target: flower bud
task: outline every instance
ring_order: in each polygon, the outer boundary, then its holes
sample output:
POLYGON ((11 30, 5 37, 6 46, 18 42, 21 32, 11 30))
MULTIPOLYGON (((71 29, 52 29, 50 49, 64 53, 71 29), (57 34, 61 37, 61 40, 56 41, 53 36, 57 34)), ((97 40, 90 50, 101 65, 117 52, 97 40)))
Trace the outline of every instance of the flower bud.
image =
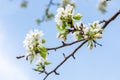
POLYGON ((82 17, 83 16, 79 13, 76 14, 72 17, 76 20, 80 20, 82 17))
POLYGON ((89 44, 88 47, 91 51, 93 48, 93 44, 89 44))
POLYGON ((102 34, 98 33, 93 37, 100 39, 101 37, 102 39, 102 34))

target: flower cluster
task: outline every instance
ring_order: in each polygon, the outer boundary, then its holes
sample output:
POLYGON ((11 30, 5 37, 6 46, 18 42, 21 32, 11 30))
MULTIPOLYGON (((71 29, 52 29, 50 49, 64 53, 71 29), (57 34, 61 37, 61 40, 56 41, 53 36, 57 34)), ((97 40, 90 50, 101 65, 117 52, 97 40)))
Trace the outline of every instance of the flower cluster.
POLYGON ((59 31, 60 31, 57 36, 57 37, 63 39, 61 40, 65 41, 68 33, 68 29, 72 27, 73 27, 74 22, 73 24, 74 20, 80 20, 82 16, 81 14, 75 14, 74 16, 74 7, 69 4, 64 8, 66 9, 62 8, 58 8, 57 13, 56 17, 55 15, 55 20, 57 24, 56 24, 59 31))
POLYGON ((96 21, 92 23, 89 23, 90 28, 89 26, 88 28, 88 26, 83 24, 80 22, 76 24, 74 33, 73 34, 77 41, 78 40, 84 39, 89 40, 95 40, 101 38, 102 38, 102 30, 100 26, 99 21, 96 21))
POLYGON ((47 63, 48 63, 46 59, 46 56, 48 52, 47 53, 47 49, 42 45, 45 43, 45 39, 42 39, 43 33, 42 31, 34 30, 35 31, 31 31, 27 34, 25 39, 24 42, 23 42, 26 49, 26 56, 25 54, 26 58, 30 57, 30 61, 31 63, 34 59, 34 58, 39 56, 39 67, 43 68, 41 67, 43 66, 47 63))
POLYGON ((57 15, 55 17, 55 21, 56 21, 58 26, 56 26, 60 29, 63 29, 66 22, 70 22, 72 20, 72 16, 74 12, 73 10, 73 6, 69 5, 67 5, 64 10, 64 8, 58 8, 57 13, 57 15))
POLYGON ((43 34, 41 31, 35 30, 33 31, 31 31, 27 34, 25 39, 24 42, 23 42, 26 49, 27 54, 25 55, 27 56, 31 55, 35 55, 36 53, 37 51, 38 53, 38 49, 43 46, 42 43, 42 39, 40 38, 44 35, 43 34))
POLYGON ((74 21, 76 20, 80 20, 82 17, 83 16, 79 13, 78 13, 74 15, 74 10, 73 6, 72 6, 68 4, 65 8, 66 9, 62 8, 58 8, 56 18, 55 16, 55 20, 57 23, 57 27, 59 31, 57 35, 57 39, 58 38, 62 39, 62 41, 66 41, 67 39, 67 35, 71 32, 76 41, 84 39, 88 41, 88 48, 91 49, 93 48, 93 42, 97 39, 103 38, 102 37, 102 33, 103 29, 102 31, 101 26, 99 23, 99 21, 95 21, 92 23, 87 24, 89 25, 82 24, 84 23, 78 22, 75 26, 74 21))
POLYGON ((102 38, 102 31, 103 31, 100 26, 99 21, 94 21, 93 23, 89 23, 89 28, 88 26, 83 24, 80 22, 76 24, 75 29, 76 29, 73 34, 73 35, 75 38, 75 40, 79 40, 83 39, 88 40, 88 48, 91 49, 93 48, 93 42, 91 41, 95 41, 94 40, 102 38))

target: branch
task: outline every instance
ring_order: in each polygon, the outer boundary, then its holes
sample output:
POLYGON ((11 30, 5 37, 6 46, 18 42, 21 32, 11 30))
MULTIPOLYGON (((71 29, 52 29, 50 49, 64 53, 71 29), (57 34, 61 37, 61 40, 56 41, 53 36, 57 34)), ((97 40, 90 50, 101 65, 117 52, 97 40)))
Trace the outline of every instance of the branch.
POLYGON ((81 39, 83 40, 76 41, 69 43, 63 43, 62 45, 52 48, 47 48, 47 50, 55 50, 55 51, 60 48, 61 48, 72 45, 79 42, 83 41, 85 39, 81 39))
MULTIPOLYGON (((83 41, 85 39, 81 39, 83 40, 75 41, 70 43, 66 43, 62 42, 62 45, 52 48, 47 48, 47 50, 55 50, 55 51, 60 48, 61 48, 72 45, 79 42, 83 41)), ((20 56, 15 57, 18 59, 24 58, 26 56, 24 55, 20 56)))
MULTIPOLYGON (((86 40, 83 39, 83 40, 71 42, 72 43, 66 43, 62 42, 62 45, 55 47, 51 48, 47 48, 47 50, 55 50, 68 46, 72 45, 79 42, 84 41, 76 48, 75 49, 75 50, 67 56, 66 57, 64 53, 63 55, 64 57, 63 61, 60 62, 54 69, 49 72, 44 71, 44 72, 46 75, 43 80, 47 80, 46 79, 50 74, 55 73, 57 75, 59 75, 59 73, 57 73, 57 69, 63 65, 70 57, 74 57, 74 54, 88 41, 86 40)), ((104 20, 100 23, 104 23, 102 27, 103 31, 107 26, 107 25, 115 19, 116 19, 119 14, 120 14, 120 9, 119 11, 115 13, 112 17, 107 20, 104 20)), ((15 57, 18 59, 25 57, 24 55, 22 56, 15 57)), ((94 42, 94 43, 101 46, 101 44, 100 44, 95 41, 94 42)), ((50 0, 50 4, 52 1, 53 0, 50 0)), ((70 32, 72 32, 71 30, 70 32)), ((49 4, 48 5, 49 7, 49 4)))
POLYGON ((45 80, 50 74, 55 73, 57 75, 58 75, 60 74, 56 72, 57 69, 65 63, 68 59, 74 55, 77 51, 78 50, 88 41, 86 40, 80 44, 72 53, 65 57, 65 59, 58 65, 51 71, 47 73, 43 80, 45 80))
POLYGON ((52 5, 57 6, 61 5, 58 3, 54 3, 53 0, 50 0, 48 4, 47 5, 46 10, 45 8, 45 13, 40 21, 41 22, 45 21, 47 14, 48 16, 49 10, 50 9, 52 5))
POLYGON ((20 56, 15 57, 18 59, 24 58, 26 56, 24 55, 20 56))
POLYGON ((105 29, 110 22, 117 18, 118 15, 120 15, 120 10, 114 14, 111 18, 107 20, 103 20, 103 22, 105 22, 103 26, 102 25, 102 29, 105 29))
MULTIPOLYGON (((82 44, 78 46, 72 53, 67 56, 64 55, 64 59, 65 58, 62 62, 61 60, 61 63, 56 66, 53 70, 47 73, 43 80, 47 80, 46 79, 50 74, 55 73, 57 75, 58 75, 60 74, 55 71, 61 66, 71 57, 73 57, 77 50, 81 48, 87 41, 86 39, 85 41, 81 43, 82 44)), ((101 23, 105 22, 104 23, 102 27, 102 29, 105 29, 109 23, 115 19, 120 13, 120 10, 114 14, 111 18, 107 20, 103 20, 101 23)), ((46 48, 49 50, 54 50, 67 46, 71 45, 80 41, 74 41, 76 42, 68 43, 69 44, 64 43, 63 45, 53 48, 46 48)), ((93 42, 96 44, 101 46, 103 46, 95 41, 93 42)))

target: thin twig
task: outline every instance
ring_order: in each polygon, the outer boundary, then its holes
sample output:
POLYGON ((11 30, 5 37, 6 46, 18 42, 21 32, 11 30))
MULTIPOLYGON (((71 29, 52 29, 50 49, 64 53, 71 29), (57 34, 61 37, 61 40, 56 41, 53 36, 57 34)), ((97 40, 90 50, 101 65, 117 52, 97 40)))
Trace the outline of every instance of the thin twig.
POLYGON ((83 41, 84 39, 76 41, 69 43, 65 43, 59 46, 52 48, 47 48, 47 50, 54 50, 68 46, 72 45, 79 42, 83 41))
MULTIPOLYGON (((79 42, 83 41, 85 39, 81 39, 83 40, 76 41, 69 43, 63 43, 62 41, 62 45, 52 48, 47 48, 47 50, 55 50, 65 47, 72 45, 79 42)), ((26 56, 24 55, 20 56, 15 57, 18 59, 24 58, 26 56)))
POLYGON ((48 11, 50 9, 52 5, 57 6, 61 5, 58 3, 54 3, 53 0, 50 0, 45 10, 45 13, 40 21, 40 22, 44 22, 46 18, 46 16, 48 13, 47 9, 48 11))
MULTIPOLYGON (((61 48, 72 45, 79 42, 84 41, 76 48, 75 49, 75 50, 67 56, 66 57, 63 53, 64 58, 65 56, 64 60, 59 63, 54 69, 49 72, 44 71, 46 72, 44 72, 46 75, 43 80, 47 80, 46 79, 50 74, 55 73, 57 75, 59 75, 59 73, 57 73, 57 69, 65 63, 70 57, 74 57, 74 55, 76 52, 77 51, 88 41, 86 40, 83 39, 83 40, 71 42, 72 43, 63 43, 62 41, 62 45, 52 48, 47 48, 47 50, 56 50, 60 48, 61 48)), ((113 20, 117 18, 117 17, 120 13, 120 9, 119 11, 115 13, 112 17, 107 20, 104 20, 100 23, 104 23, 102 27, 102 29, 105 29, 109 23, 113 21, 113 20)), ((23 56, 15 57, 18 59, 25 57, 24 54, 23 56)), ((102 45, 100 44, 95 41, 94 40, 95 44, 102 45)), ((51 0, 51 1, 52 1, 53 0, 51 0)))
POLYGON ((97 42, 98 41, 93 40, 93 41, 95 45, 96 48, 96 44, 100 46, 101 46, 103 45, 97 42))
POLYGON ((76 51, 80 49, 87 41, 86 39, 85 41, 80 44, 72 53, 67 56, 66 57, 63 61, 60 61, 62 62, 58 65, 51 71, 45 76, 43 80, 45 80, 50 74, 55 73, 57 69, 61 66, 71 57, 76 53, 76 51))
MULTIPOLYGON (((55 73, 57 69, 61 66, 71 57, 75 54, 77 50, 83 46, 87 41, 88 40, 85 41, 75 49, 72 53, 65 57, 66 58, 62 61, 61 62, 61 63, 56 66, 57 67, 52 70, 53 71, 48 72, 48 75, 47 73, 43 80, 45 80, 50 74, 55 73)), ((114 14, 111 18, 107 20, 104 20, 100 23, 104 23, 102 27, 102 29, 105 29, 109 23, 115 19, 120 13, 120 10, 114 14)), ((76 41, 76 42, 69 44, 66 45, 66 44, 53 48, 48 48, 48 50, 55 50, 59 48, 63 48, 62 47, 71 45, 80 41, 76 41)), ((95 41, 93 42, 96 44, 101 46, 103 46, 95 41)))
POLYGON ((15 57, 18 59, 24 58, 26 56, 24 55, 20 56, 15 57))
POLYGON ((102 29, 105 29, 110 22, 117 18, 118 15, 120 15, 120 10, 114 14, 110 19, 106 20, 103 21, 105 22, 104 25, 103 24, 102 29))

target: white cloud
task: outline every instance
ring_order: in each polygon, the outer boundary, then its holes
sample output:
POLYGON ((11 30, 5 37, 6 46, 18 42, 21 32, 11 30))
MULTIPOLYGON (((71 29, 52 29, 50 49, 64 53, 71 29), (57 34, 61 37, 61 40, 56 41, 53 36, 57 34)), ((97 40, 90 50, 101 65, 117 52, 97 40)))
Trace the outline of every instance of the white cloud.
POLYGON ((5 56, 5 53, 6 55, 8 51, 5 51, 5 47, 1 47, 4 45, 6 45, 4 39, 5 41, 5 35, 6 34, 2 33, 2 28, 0 31, 0 80, 31 80, 29 76, 18 66, 15 62, 10 59, 9 60, 9 56, 5 56))
MULTIPOLYGON (((1 56, 0 54, 0 79, 2 80, 30 80, 28 76, 26 75, 24 71, 23 71, 17 66, 9 60, 7 60, 3 55, 1 56), (2 76, 2 79, 1 78, 2 76)), ((1 53, 1 52, 0 51, 0 53, 1 53)))

